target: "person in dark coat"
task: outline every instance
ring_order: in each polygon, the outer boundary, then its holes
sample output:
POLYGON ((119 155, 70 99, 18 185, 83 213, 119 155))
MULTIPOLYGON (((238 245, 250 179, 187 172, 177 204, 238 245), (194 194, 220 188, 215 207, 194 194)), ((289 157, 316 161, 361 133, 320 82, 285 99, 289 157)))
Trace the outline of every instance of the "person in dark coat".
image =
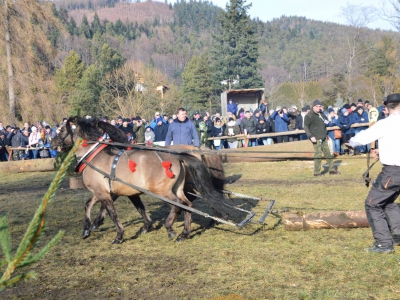
POLYGON ((228 101, 227 109, 229 113, 230 112, 234 115, 236 115, 238 111, 238 107, 236 103, 230 98, 228 101))
MULTIPOLYGON (((270 133, 271 128, 270 127, 270 123, 268 122, 266 122, 265 118, 262 116, 261 115, 256 126, 256 134, 261 134, 270 133)), ((262 141, 263 145, 268 145, 272 144, 272 138, 265 137, 261 137, 260 140, 262 141)))
POLYGON ((158 122, 155 124, 157 124, 154 129, 155 138, 154 142, 161 142, 165 141, 168 130, 168 126, 163 122, 161 118, 158 118, 156 122, 158 122))
POLYGON ((123 119, 123 126, 118 128, 123 131, 125 134, 127 138, 127 141, 130 142, 134 141, 136 138, 136 136, 133 130, 133 127, 129 126, 130 120, 129 118, 124 118, 126 119, 123 119))
POLYGON ((0 161, 7 161, 6 152, 6 140, 5 133, 2 129, 0 132, 0 161))

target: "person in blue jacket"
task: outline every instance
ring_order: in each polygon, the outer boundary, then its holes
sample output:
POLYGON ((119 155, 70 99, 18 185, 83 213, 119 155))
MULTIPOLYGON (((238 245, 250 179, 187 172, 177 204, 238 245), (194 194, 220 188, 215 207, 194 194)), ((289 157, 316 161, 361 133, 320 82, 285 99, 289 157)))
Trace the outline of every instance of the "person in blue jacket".
MULTIPOLYGON (((281 132, 287 132, 288 130, 288 125, 290 122, 290 120, 286 113, 283 110, 281 106, 277 106, 276 110, 271 114, 270 118, 274 120, 275 126, 275 131, 276 133, 281 132)), ((277 143, 288 142, 288 136, 286 135, 284 136, 278 136, 276 137, 276 141, 277 143)))
MULTIPOLYGON (((334 131, 335 130, 330 130, 328 133, 329 138, 332 140, 333 144, 333 148, 334 156, 339 156, 341 151, 340 138, 335 138, 334 131)), ((328 119, 329 120, 328 127, 331 127, 338 126, 338 119, 333 108, 329 108, 328 111, 329 112, 328 119)))
POLYGON ((340 114, 337 121, 337 126, 339 126, 341 128, 342 132, 342 136, 341 143, 344 144, 348 143, 351 137, 348 133, 347 133, 350 128, 351 124, 351 118, 350 120, 349 110, 345 108, 342 108, 340 112, 340 114))
POLYGON ((236 114, 238 110, 238 107, 236 103, 230 98, 228 101, 228 104, 227 109, 229 113, 230 111, 233 115, 237 115, 236 114))
MULTIPOLYGON (((368 115, 366 111, 364 111, 364 107, 358 106, 352 115, 352 124, 357 124, 368 123, 369 121, 368 115)), ((365 145, 358 147, 355 150, 355 154, 364 153, 368 152, 367 151, 367 147, 368 146, 365 145)), ((364 126, 362 127, 355 127, 354 130, 355 135, 364 130, 368 128, 368 126, 364 126)))
POLYGON ((177 117, 174 121, 170 123, 166 137, 165 144, 167 146, 171 145, 172 142, 175 145, 192 145, 198 147, 200 144, 198 134, 195 126, 192 121, 187 118, 187 113, 185 108, 179 108, 177 112, 177 117))

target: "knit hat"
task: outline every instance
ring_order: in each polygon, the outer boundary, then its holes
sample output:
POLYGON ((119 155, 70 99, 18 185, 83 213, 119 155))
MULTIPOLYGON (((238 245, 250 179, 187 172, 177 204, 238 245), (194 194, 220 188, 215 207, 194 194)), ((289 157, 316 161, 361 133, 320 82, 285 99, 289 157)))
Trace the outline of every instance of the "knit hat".
POLYGON ((342 114, 346 113, 348 110, 346 108, 342 108, 341 111, 342 114))
POLYGON ((128 122, 128 123, 132 121, 128 118, 124 118, 123 121, 124 122, 128 122))
POLYGON ((143 119, 139 116, 136 116, 135 120, 139 121, 143 119))
POLYGON ((303 112, 307 112, 307 108, 305 107, 304 107, 300 110, 303 112))
POLYGON ((305 106, 306 110, 310 110, 310 106, 308 104, 305 106))
POLYGON ((161 118, 157 118, 156 122, 158 125, 158 121, 159 123, 161 120, 161 123, 163 119, 161 118))
POLYGON ((334 110, 331 106, 328 110, 329 113, 334 112, 334 110))
POLYGON ((318 105, 321 106, 322 106, 322 102, 321 104, 320 100, 317 99, 313 101, 312 105, 313 107, 318 105))
POLYGON ((261 116, 258 121, 258 122, 263 121, 265 121, 265 118, 261 116))

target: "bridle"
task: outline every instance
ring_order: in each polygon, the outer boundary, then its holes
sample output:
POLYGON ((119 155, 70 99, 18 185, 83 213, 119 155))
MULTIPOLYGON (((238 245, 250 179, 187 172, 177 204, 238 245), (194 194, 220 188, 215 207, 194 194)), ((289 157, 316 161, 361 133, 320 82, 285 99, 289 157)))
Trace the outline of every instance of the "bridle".
POLYGON ((62 147, 65 148, 71 148, 74 144, 74 140, 73 138, 74 134, 71 128, 70 128, 66 126, 65 126, 67 133, 64 137, 60 137, 59 135, 59 138, 61 142, 62 147), (66 146, 65 141, 68 136, 71 136, 71 145, 67 145, 66 146))

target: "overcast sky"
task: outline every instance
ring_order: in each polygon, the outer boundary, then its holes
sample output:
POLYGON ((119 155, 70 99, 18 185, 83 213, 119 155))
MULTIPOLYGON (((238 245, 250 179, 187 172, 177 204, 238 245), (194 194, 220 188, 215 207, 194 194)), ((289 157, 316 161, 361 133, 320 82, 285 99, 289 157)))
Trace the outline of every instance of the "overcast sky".
MULTIPOLYGON (((381 7, 382 3, 386 3, 388 6, 388 0, 308 0, 247 0, 247 4, 252 3, 252 8, 248 11, 252 19, 257 17, 263 21, 270 21, 283 15, 290 16, 303 16, 309 19, 333 22, 343 24, 347 24, 345 19, 340 16, 342 7, 345 7, 348 3, 352 5, 375 6, 376 8, 381 7)), ((378 28, 389 30, 395 30, 388 22, 378 18, 367 26, 374 29, 378 28)), ((225 8, 226 4, 229 0, 208 0, 215 5, 225 8)), ((176 0, 169 0, 168 2, 174 3, 176 0)))

